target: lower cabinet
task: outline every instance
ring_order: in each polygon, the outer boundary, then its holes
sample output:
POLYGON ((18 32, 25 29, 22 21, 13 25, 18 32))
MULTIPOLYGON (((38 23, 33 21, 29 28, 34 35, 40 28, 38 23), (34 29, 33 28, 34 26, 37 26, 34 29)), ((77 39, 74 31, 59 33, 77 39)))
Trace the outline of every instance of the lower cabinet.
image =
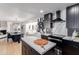
POLYGON ((62 53, 64 55, 79 55, 79 48, 78 48, 71 46, 64 46, 62 50, 63 50, 62 53))
POLYGON ((22 55, 38 55, 40 54, 36 51, 23 41, 22 42, 22 55))
POLYGON ((22 43, 22 55, 31 55, 31 51, 30 47, 23 42, 22 43))
POLYGON ((63 41, 62 54, 65 55, 79 55, 79 43, 71 41, 65 40, 63 41))

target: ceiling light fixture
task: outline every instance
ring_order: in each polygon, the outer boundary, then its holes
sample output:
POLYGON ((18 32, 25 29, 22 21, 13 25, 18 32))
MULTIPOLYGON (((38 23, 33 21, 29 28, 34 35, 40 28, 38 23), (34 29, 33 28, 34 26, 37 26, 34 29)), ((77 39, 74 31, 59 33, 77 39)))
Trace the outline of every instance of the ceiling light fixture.
POLYGON ((40 9, 40 13, 43 13, 45 11, 41 10, 40 9))

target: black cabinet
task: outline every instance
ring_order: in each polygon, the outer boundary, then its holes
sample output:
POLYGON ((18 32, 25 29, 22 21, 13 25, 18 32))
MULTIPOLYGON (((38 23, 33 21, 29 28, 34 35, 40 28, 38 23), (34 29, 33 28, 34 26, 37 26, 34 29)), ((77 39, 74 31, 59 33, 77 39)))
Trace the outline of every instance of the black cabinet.
POLYGON ((76 28, 78 28, 79 30, 79 5, 77 5, 76 8, 76 14, 75 12, 76 16, 76 28))
POLYGON ((79 48, 76 48, 72 46, 64 46, 62 49, 62 54, 65 55, 79 55, 79 48))
POLYGON ((45 14, 44 17, 44 24, 45 28, 52 28, 53 26, 52 22, 53 16, 53 14, 51 13, 47 13, 49 14, 45 14))
POLYGON ((79 55, 79 43, 77 42, 67 40, 63 40, 62 44, 63 42, 62 50, 62 54, 65 55, 79 55))
POLYGON ((66 24, 67 28, 79 28, 79 4, 77 4, 67 7, 67 15, 66 13, 67 17, 66 16, 67 21, 66 24))
POLYGON ((63 45, 63 46, 67 45, 71 45, 69 46, 73 45, 73 41, 65 40, 62 41, 63 45))

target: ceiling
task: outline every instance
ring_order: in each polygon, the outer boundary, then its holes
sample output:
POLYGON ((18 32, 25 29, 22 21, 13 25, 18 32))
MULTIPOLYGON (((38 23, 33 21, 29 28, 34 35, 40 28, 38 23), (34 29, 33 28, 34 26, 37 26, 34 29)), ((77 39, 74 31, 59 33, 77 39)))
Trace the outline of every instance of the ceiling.
POLYGON ((26 22, 30 22, 37 21, 38 18, 43 16, 43 14, 51 12, 53 13, 57 10, 61 10, 66 8, 66 7, 71 5, 75 3, 0 3, 0 20, 13 21, 26 22), (41 10, 45 11, 42 13, 40 13, 40 9, 41 10))

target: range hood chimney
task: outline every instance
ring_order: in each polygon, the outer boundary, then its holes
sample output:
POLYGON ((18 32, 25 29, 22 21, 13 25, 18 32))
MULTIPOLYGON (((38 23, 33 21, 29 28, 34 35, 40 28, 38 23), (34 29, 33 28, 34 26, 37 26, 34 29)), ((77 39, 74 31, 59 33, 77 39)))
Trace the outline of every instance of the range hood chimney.
POLYGON ((53 20, 53 22, 58 22, 63 21, 64 22, 63 18, 62 20, 61 17, 61 11, 59 10, 57 11, 56 12, 56 19, 53 20))

